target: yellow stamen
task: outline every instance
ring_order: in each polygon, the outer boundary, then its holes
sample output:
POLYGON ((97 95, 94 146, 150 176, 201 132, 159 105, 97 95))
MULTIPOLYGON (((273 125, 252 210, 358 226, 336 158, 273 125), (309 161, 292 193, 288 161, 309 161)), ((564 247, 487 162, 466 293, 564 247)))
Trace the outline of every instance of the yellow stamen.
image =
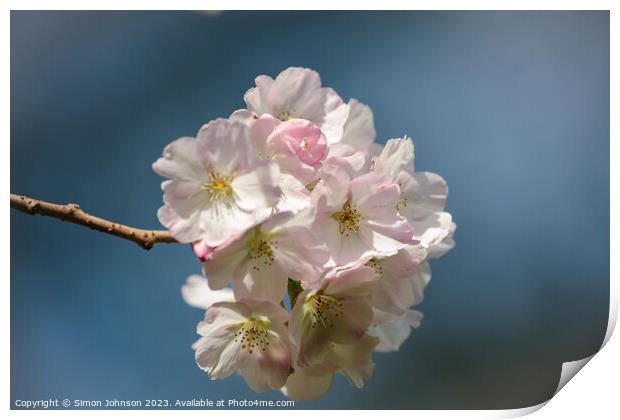
POLYGON ((305 186, 308 191, 312 192, 316 186, 321 180, 321 178, 316 178, 305 186))
POLYGON ((341 316, 343 312, 341 303, 335 297, 323 294, 320 290, 319 292, 309 298, 305 305, 306 308, 310 313, 312 321, 312 328, 315 328, 319 324, 325 328, 334 326, 334 318, 341 316))
POLYGON ((332 218, 339 223, 339 231, 342 235, 349 236, 350 232, 359 233, 359 223, 362 218, 362 214, 347 200, 340 211, 338 211, 332 214, 332 218))
POLYGON ((280 120, 283 121, 287 121, 295 118, 290 112, 286 111, 281 113, 276 117, 280 120))
POLYGON ((255 348, 265 351, 269 345, 269 335, 267 329, 262 321, 251 318, 242 324, 241 328, 236 332, 234 341, 236 342, 240 341, 241 347, 242 349, 246 349, 249 353, 253 353, 255 348))
POLYGON ((210 202, 219 201, 223 199, 230 199, 233 194, 232 186, 231 185, 233 178, 231 175, 224 175, 219 173, 215 171, 211 171, 209 174, 209 180, 203 184, 203 189, 209 193, 210 197, 210 202))
POLYGON ((274 234, 269 232, 265 233, 260 228, 256 228, 252 237, 247 241, 248 253, 248 259, 253 261, 253 270, 258 271, 261 269, 261 263, 266 266, 271 266, 274 261, 274 249, 277 249, 277 242, 274 238, 274 234))
POLYGON ((380 264, 382 260, 383 259, 375 258, 371 258, 365 265, 373 268, 378 275, 382 275, 383 273, 383 268, 380 264))

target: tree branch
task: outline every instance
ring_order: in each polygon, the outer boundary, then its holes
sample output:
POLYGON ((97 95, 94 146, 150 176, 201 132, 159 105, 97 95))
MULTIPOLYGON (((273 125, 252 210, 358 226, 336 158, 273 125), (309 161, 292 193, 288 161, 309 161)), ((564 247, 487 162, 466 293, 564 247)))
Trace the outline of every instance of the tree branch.
POLYGON ((134 228, 109 221, 89 214, 80 209, 80 206, 76 204, 69 204, 63 205, 55 204, 20 195, 11 194, 11 208, 32 215, 40 214, 38 215, 48 216, 83 226, 124 239, 132 241, 148 251, 156 243, 178 243, 166 230, 146 230, 134 228))

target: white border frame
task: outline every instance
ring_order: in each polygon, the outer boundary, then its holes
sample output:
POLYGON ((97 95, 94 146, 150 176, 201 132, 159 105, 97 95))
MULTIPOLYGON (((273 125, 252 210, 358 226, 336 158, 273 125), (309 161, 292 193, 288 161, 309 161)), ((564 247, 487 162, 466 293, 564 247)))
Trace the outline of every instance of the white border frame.
MULTIPOLYGON (((501 418, 522 416, 535 412, 538 418, 582 419, 586 414, 609 419, 618 414, 620 405, 617 396, 618 375, 620 371, 620 343, 618 338, 611 339, 617 319, 619 298, 618 263, 613 256, 618 254, 618 226, 617 217, 620 213, 618 202, 620 195, 618 176, 618 69, 618 28, 620 24, 612 1, 531 1, 439 1, 433 2, 384 0, 380 2, 319 0, 299 2, 264 0, 260 2, 240 1, 212 1, 180 0, 168 2, 158 0, 142 1, 115 0, 82 2, 76 1, 55 1, 52 6, 49 1, 10 1, 6 3, 2 17, 2 56, 10 58, 10 10, 135 10, 149 8, 160 10, 270 10, 274 9, 303 10, 332 10, 360 8, 366 10, 582 10, 610 10, 610 61, 611 65, 610 142, 610 212, 612 216, 610 222, 610 276, 610 310, 608 327, 604 342, 604 351, 583 360, 564 364, 560 384, 556 392, 563 391, 549 401, 549 408, 537 411, 548 403, 516 410, 430 411, 332 411, 333 415, 364 417, 388 416, 392 419, 429 418, 501 418), (579 379, 565 384, 590 360, 579 379)), ((205 416, 246 416, 270 418, 314 418, 318 412, 297 410, 232 411, 174 411, 170 410, 118 411, 51 410, 47 411, 10 410, 11 417, 32 418, 42 416, 61 419, 70 418, 107 418, 111 415, 135 418, 166 418, 170 416, 201 418, 205 416)), ((4 273, 2 319, 6 341, 2 348, 4 380, 0 386, 5 397, 4 410, 10 409, 10 348, 9 344, 10 312, 10 222, 10 208, 6 206, 1 209, 3 220, 0 233, 5 239, 0 257, 4 273)), ((4 84, 2 123, 4 138, 1 170, 5 181, 2 186, 3 196, 9 195, 10 164, 9 142, 10 136, 10 66, 6 61, 2 69, 4 84)))

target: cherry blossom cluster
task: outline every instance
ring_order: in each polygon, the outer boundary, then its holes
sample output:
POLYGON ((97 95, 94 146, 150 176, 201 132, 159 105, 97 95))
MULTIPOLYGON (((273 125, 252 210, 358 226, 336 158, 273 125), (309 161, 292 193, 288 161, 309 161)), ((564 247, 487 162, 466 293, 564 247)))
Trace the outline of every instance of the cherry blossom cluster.
POLYGON ((244 97, 246 108, 205 124, 194 137, 183 137, 169 144, 152 168, 166 179, 162 184, 164 205, 158 211, 159 220, 179 242, 191 244, 193 251, 203 265, 203 276, 190 276, 181 291, 187 304, 207 310, 196 330, 200 337, 193 345, 197 364, 212 379, 223 379, 234 373, 240 374, 255 392, 280 389, 287 397, 297 400, 315 400, 328 391, 335 373, 343 374, 353 386, 360 388, 373 372, 372 352, 397 351, 414 327, 418 327, 423 315, 412 307, 420 303, 431 276, 427 259, 440 257, 455 245, 452 238, 456 226, 450 214, 444 211, 448 190, 446 182, 435 173, 414 171, 414 143, 407 137, 390 139, 383 145, 376 143, 372 110, 353 98, 346 104, 333 89, 322 87, 318 72, 303 68, 288 68, 274 78, 259 75, 244 97))

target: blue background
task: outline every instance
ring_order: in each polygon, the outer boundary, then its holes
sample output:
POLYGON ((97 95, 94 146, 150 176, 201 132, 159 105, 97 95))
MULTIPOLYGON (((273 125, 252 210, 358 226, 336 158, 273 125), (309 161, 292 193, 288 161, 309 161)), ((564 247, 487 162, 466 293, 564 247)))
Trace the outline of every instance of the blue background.
MULTIPOLYGON (((11 191, 55 202, 75 202, 99 216, 137 227, 158 228, 156 212, 161 203, 160 180, 150 168, 168 142, 183 135, 194 135, 202 123, 243 107, 243 94, 258 74, 274 75, 290 65, 312 67, 346 99, 353 96, 373 107, 379 140, 410 134, 416 143, 416 168, 440 173, 450 184, 448 208, 458 223, 456 249, 432 264, 433 277, 422 305, 425 321, 398 353, 375 355, 375 374, 362 391, 351 388, 341 376, 320 402, 297 405, 306 408, 513 408, 531 405, 550 397, 557 384, 562 362, 585 357, 600 348, 608 317, 609 253, 609 18, 608 12, 405 12, 383 13, 333 12, 227 12, 215 17, 191 12, 132 13, 11 12, 11 191)), ((11 211, 11 399, 101 399, 282 398, 278 392, 256 395, 238 377, 212 382, 195 365, 191 345, 201 312, 185 305, 178 292, 186 277, 201 270, 187 246, 159 245, 147 253, 134 244, 51 219, 11 211)))

